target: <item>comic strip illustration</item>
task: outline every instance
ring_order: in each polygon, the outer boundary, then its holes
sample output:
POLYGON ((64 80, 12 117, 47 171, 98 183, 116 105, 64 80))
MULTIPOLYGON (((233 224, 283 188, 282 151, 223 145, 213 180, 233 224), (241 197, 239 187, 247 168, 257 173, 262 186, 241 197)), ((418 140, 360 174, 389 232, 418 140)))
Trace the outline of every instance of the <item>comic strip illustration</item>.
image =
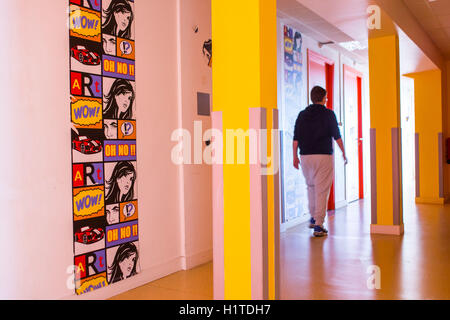
POLYGON ((136 111, 136 91, 135 82, 124 79, 111 78, 103 77, 103 116, 105 119, 109 119, 130 120, 135 119, 136 111))
POLYGON ((136 139, 137 135, 135 65, 135 6, 133 0, 69 0, 69 57, 70 101, 72 177, 72 208, 75 278, 75 294, 80 295, 99 289, 134 276, 140 272, 139 259, 139 244, 136 139))

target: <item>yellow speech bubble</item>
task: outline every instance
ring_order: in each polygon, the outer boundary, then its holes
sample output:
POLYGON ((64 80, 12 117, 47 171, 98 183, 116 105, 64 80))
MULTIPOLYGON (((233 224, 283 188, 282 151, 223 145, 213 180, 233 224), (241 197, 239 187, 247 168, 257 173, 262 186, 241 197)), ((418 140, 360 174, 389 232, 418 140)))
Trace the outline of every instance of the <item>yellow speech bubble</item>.
POLYGON ((69 20, 71 35, 94 41, 100 42, 101 38, 101 20, 100 13, 95 12, 84 8, 81 8, 75 5, 70 5, 70 15, 69 20))
POLYGON ((102 105, 99 100, 85 99, 80 99, 72 103, 72 122, 76 125, 83 127, 89 127, 102 128, 102 105))
POLYGON ((92 189, 84 190, 78 193, 74 197, 74 210, 75 220, 82 218, 86 218, 91 216, 98 215, 103 210, 104 206, 104 191, 99 188, 94 188, 92 189))
POLYGON ((81 286, 80 287, 76 289, 76 293, 79 295, 99 289, 107 286, 108 285, 107 280, 105 274, 100 274, 100 275, 93 277, 82 282, 81 286))

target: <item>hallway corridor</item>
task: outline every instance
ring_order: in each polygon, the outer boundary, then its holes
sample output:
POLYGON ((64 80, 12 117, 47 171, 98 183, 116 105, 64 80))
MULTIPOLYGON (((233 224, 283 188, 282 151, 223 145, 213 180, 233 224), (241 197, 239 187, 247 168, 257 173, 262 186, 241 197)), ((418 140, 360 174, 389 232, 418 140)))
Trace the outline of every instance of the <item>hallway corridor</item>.
POLYGON ((312 237, 307 225, 298 226, 282 234, 281 245, 282 282, 281 299, 443 299, 450 299, 450 228, 450 206, 424 205, 411 205, 405 208, 405 236, 370 235, 370 201, 359 201, 351 204, 347 207, 339 210, 329 218, 328 223, 330 235, 326 238, 317 239, 312 237), (367 281, 373 272, 368 273, 368 268, 373 265, 379 266, 381 271, 381 290, 368 289, 367 281))
MULTIPOLYGON (((313 238, 306 224, 301 225, 281 234, 281 299, 294 300, 322 300, 421 299, 450 299, 450 206, 426 205, 413 205, 405 208, 405 236, 370 235, 369 201, 360 201, 349 204, 348 208, 339 209, 328 218, 329 236, 325 238, 313 238), (378 265, 381 270, 381 290, 368 289, 367 284, 370 274, 366 270, 373 265, 378 265)), ((189 300, 204 299, 212 299, 212 263, 187 271, 182 271, 113 298, 114 300, 183 299, 189 300)))

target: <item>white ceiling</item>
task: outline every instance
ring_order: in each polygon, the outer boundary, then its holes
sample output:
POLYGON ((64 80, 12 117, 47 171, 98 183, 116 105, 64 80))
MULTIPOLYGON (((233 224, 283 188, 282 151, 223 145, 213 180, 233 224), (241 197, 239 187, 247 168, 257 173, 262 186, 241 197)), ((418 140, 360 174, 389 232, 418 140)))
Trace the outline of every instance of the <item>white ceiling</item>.
MULTIPOLYGON (((369 34, 367 27, 367 9, 370 4, 373 4, 373 0, 277 0, 278 4, 278 14, 306 35, 320 42, 334 41, 336 43, 350 41, 354 40, 363 42, 368 40, 369 34)), ((433 69, 437 67, 408 36, 397 26, 391 26, 398 32, 400 41, 400 73, 405 74, 433 69)), ((368 63, 368 50, 357 50, 350 52, 337 45, 330 45, 335 49, 345 54, 356 61, 362 63, 368 63)), ((384 22, 384 29, 377 31, 381 35, 385 32, 392 32, 388 26, 384 22)), ((428 2, 428 0, 390 0, 393 1, 408 1, 417 3, 420 2, 428 2)), ((444 2, 450 7, 450 0, 437 0, 436 3, 431 5, 439 5, 439 2, 444 2)), ((413 13, 408 13, 413 20, 414 18, 413 13)), ((383 10, 381 15, 385 16, 386 14, 383 10)), ((450 26, 450 18, 446 23, 450 26)), ((387 16, 383 21, 390 20, 387 16)), ((409 10, 405 6, 403 10, 409 10)), ((450 42, 448 39, 442 42, 450 42)), ((437 6, 434 9, 439 10, 437 6)), ((440 9, 444 12, 444 8, 440 9)))
POLYGON ((419 23, 425 30, 435 44, 447 58, 450 58, 450 0, 436 0, 432 1, 428 0, 403 0, 403 1, 419 23))
MULTIPOLYGON (((364 13, 367 7, 363 5, 363 13, 361 16, 361 9, 357 15, 348 15, 348 11, 338 14, 335 10, 332 15, 324 13, 323 9, 328 8, 325 2, 334 0, 321 1, 314 0, 309 3, 304 4, 297 0, 277 0, 278 12, 279 16, 303 33, 319 42, 327 42, 332 41, 336 43, 330 46, 339 51, 344 53, 351 58, 360 63, 367 63, 368 54, 367 49, 363 50, 356 50, 351 52, 341 47, 337 43, 358 40, 367 40, 366 21, 367 17, 364 13), (363 34, 354 33, 359 30, 363 30, 363 34), (321 17, 328 17, 326 20, 321 17), (325 4, 325 8, 320 7, 325 4), (319 8, 316 7, 319 3, 319 8)), ((344 0, 349 1, 357 2, 359 8, 364 0, 344 0)), ((339 7, 334 5, 333 7, 339 7)))

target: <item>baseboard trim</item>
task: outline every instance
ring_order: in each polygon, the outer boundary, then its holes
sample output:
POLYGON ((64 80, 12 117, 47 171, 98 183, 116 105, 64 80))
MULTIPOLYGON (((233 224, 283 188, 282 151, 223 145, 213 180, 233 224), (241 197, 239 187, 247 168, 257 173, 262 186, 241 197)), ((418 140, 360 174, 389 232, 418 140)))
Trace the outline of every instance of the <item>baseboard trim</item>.
POLYGON ((436 204, 443 205, 446 201, 446 199, 444 198, 432 198, 416 197, 415 200, 416 203, 421 204, 436 204))
POLYGON ((281 232, 285 232, 289 229, 293 228, 308 221, 310 216, 308 215, 296 218, 297 219, 290 220, 286 222, 281 224, 280 231, 281 232))
POLYGON ((211 249, 203 251, 184 257, 182 257, 182 264, 183 270, 189 270, 196 267, 207 263, 212 261, 213 259, 213 250, 211 247, 211 249))
POLYGON ((349 205, 348 204, 346 200, 342 200, 335 203, 335 210, 337 210, 345 207, 349 205))
POLYGON ((404 225, 376 225, 372 224, 371 227, 371 234, 377 234, 396 235, 403 235, 404 233, 404 225))
POLYGON ((98 290, 78 296, 74 294, 69 296, 63 297, 62 300, 105 300, 134 289, 182 270, 182 263, 183 257, 178 257, 159 265, 151 267, 142 271, 137 275, 129 279, 116 283, 107 286, 98 290))

